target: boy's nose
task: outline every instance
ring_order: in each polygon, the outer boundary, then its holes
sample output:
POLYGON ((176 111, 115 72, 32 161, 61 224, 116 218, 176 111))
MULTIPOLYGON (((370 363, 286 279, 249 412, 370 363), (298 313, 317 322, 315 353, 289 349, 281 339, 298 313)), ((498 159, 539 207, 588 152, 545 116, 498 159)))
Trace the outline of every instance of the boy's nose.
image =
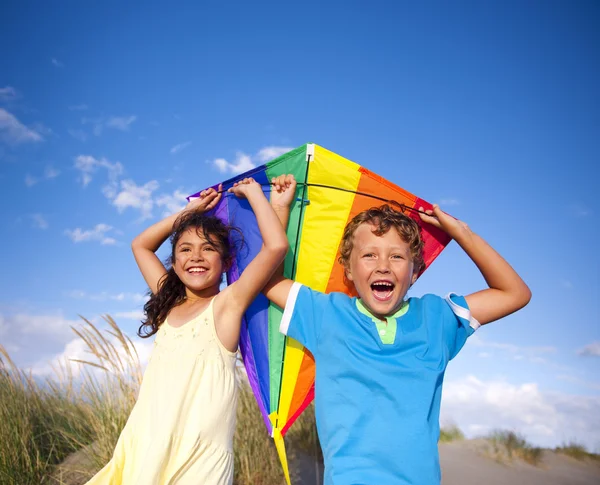
POLYGON ((386 274, 390 272, 390 270, 388 264, 384 262, 381 262, 376 269, 377 272, 386 274))

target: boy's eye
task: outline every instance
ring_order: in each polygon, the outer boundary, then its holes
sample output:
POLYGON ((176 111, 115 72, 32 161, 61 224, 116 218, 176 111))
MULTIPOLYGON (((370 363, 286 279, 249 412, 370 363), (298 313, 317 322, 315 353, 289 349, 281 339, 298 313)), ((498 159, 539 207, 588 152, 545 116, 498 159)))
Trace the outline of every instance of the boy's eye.
POLYGON ((374 257, 374 253, 367 253, 362 256, 365 258, 369 258, 374 257))
POLYGON ((400 260, 405 258, 401 255, 392 255, 392 259, 395 259, 400 260))

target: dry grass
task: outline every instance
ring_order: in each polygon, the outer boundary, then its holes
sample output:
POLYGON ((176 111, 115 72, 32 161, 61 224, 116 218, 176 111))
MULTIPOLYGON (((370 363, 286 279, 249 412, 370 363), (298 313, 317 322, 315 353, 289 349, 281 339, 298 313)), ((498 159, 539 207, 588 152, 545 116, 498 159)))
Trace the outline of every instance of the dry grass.
MULTIPOLYGON (((112 318, 106 316, 107 330, 101 331, 88 320, 83 319, 83 326, 73 330, 86 344, 91 359, 80 361, 80 375, 76 377, 71 374, 69 364, 58 368, 50 379, 41 382, 16 367, 5 350, 0 345, 0 442, 3 448, 0 458, 0 481, 1 485, 83 484, 110 459, 119 436, 135 403, 142 375, 138 356, 132 343, 112 318)), ((284 478, 272 439, 268 436, 258 407, 248 386, 242 382, 238 405, 238 425, 235 437, 235 485, 263 485, 284 484, 284 478)), ((308 411, 291 429, 286 440, 289 458, 293 458, 294 437, 315 449, 314 415, 308 411)))
POLYGON ((461 441, 465 439, 463 432, 455 425, 450 425, 452 426, 447 426, 440 429, 440 433, 439 440, 440 443, 447 443, 455 441, 461 441))
POLYGON ((528 463, 536 466, 540 464, 543 454, 543 449, 531 445, 520 435, 513 431, 497 430, 486 438, 491 443, 493 459, 501 463, 511 462, 516 458, 522 459, 528 463))
POLYGON ((564 444, 562 446, 555 448, 555 452, 569 456, 577 460, 582 461, 589 459, 597 461, 600 461, 600 455, 598 454, 589 452, 585 446, 576 442, 572 441, 564 444))
MULTIPOLYGON (((79 447, 81 443, 89 443, 92 437, 91 430, 84 418, 84 410, 81 402, 71 385, 71 376, 66 374, 67 380, 60 384, 56 381, 43 383, 35 380, 33 376, 18 369, 12 361, 4 348, 0 345, 0 441, 2 448, 0 455, 0 483, 7 485, 39 485, 47 479, 51 469, 79 447), (78 437, 77 441, 72 440, 73 435, 78 437)), ((66 373, 57 368, 57 376, 64 377, 66 373)))

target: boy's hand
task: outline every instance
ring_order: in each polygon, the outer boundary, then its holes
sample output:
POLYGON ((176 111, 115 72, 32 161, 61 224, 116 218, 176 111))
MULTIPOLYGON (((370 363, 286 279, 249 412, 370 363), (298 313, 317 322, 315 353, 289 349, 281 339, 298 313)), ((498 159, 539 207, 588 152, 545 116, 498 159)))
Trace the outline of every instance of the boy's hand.
POLYGON ((199 197, 192 200, 187 204, 185 210, 193 211, 197 211, 203 213, 208 211, 212 209, 217 205, 221 198, 222 185, 218 186, 219 191, 217 191, 212 188, 210 188, 201 192, 199 197))
POLYGON ((232 187, 227 191, 234 194, 240 198, 247 198, 249 193, 253 190, 259 190, 262 194, 262 189, 260 185, 252 178, 248 177, 238 182, 234 183, 233 187, 232 187))
MULTIPOLYGON (((441 210, 437 204, 433 204, 433 210, 429 210, 425 211, 428 214, 419 213, 421 220, 425 222, 441 229, 451 237, 456 240, 471 233, 471 232, 467 224, 449 215, 441 210)), ((423 206, 418 209, 423 212, 424 210, 423 206)))
POLYGON ((275 177, 271 180, 272 186, 270 201, 274 209, 281 208, 286 209, 290 207, 295 197, 297 184, 293 175, 291 173, 286 175, 282 175, 275 177))

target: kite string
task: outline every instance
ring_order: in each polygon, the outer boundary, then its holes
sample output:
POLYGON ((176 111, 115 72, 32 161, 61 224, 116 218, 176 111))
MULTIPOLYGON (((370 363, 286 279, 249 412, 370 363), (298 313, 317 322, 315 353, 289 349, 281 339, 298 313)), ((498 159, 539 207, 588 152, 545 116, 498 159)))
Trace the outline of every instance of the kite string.
MULTIPOLYGON (((297 185, 303 187, 302 201, 306 200, 305 199, 306 187, 315 187, 324 188, 356 194, 362 196, 369 197, 390 204, 399 208, 402 212, 409 211, 426 215, 430 215, 426 212, 406 205, 407 204, 400 203, 392 199, 387 199, 373 194, 344 188, 321 184, 298 182, 297 185)), ((268 183, 270 184, 261 184, 261 186, 270 188, 274 184, 268 183)), ((219 191, 217 193, 227 193, 227 188, 219 191)))

